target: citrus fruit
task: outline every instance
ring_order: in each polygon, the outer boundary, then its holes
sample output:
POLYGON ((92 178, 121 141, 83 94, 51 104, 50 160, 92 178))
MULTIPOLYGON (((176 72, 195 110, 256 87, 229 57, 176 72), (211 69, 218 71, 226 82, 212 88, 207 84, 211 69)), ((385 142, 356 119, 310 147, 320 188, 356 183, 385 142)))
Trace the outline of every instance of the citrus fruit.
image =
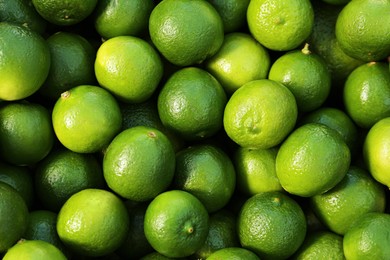
POLYGON ((190 141, 203 139, 212 136, 222 128, 223 114, 227 98, 222 86, 211 74, 204 70, 196 67, 187 67, 179 70, 173 74, 163 86, 159 93, 157 103, 158 113, 163 124, 169 129, 175 132, 184 139, 190 141))
POLYGON ((386 196, 384 186, 377 182, 363 169, 355 166, 351 166, 346 175, 336 186, 324 194, 316 195, 310 198, 311 206, 321 222, 330 230, 340 235, 344 235, 356 220, 361 216, 368 212, 384 212, 386 204, 386 196))
POLYGON ((321 107, 305 115, 300 119, 299 123, 302 125, 309 123, 318 123, 323 124, 331 128, 340 134, 345 142, 348 146, 350 150, 352 155, 356 154, 357 149, 357 145, 359 134, 358 128, 353 121, 347 114, 344 110, 335 107, 321 106, 321 107))
POLYGON ((59 141, 67 148, 72 151, 80 153, 91 153, 96 152, 106 147, 116 134, 120 131, 122 120, 120 108, 115 98, 107 91, 101 87, 89 85, 80 85, 62 93, 55 104, 52 113, 52 120, 55 133, 59 141))
POLYGON ((124 130, 136 126, 145 126, 154 128, 164 133, 171 142, 175 151, 178 151, 184 148, 185 141, 178 135, 173 131, 164 126, 159 116, 158 111, 157 104, 157 100, 154 96, 143 102, 139 103, 128 103, 120 102, 120 107, 122 115, 122 130, 124 130))
POLYGON ((148 99, 155 91, 162 77, 163 71, 163 65, 159 55, 155 49, 147 42, 140 38, 132 36, 118 36, 105 41, 98 49, 94 66, 96 77, 100 85, 108 90, 122 101, 132 103, 142 102, 148 99))
POLYGON ((173 258, 165 256, 157 252, 153 252, 148 254, 140 258, 140 260, 168 260, 183 259, 187 259, 185 258, 173 258))
POLYGON ((27 227, 28 223, 29 215, 27 206, 24 200, 18 192, 12 187, 4 182, 0 182, 0 213, 1 211, 0 220, 0 252, 2 253, 7 251, 11 247, 20 239, 21 239, 27 227))
POLYGON ((166 190, 171 183, 175 169, 175 153, 170 142, 164 134, 158 130, 150 127, 140 126, 136 126, 123 131, 116 136, 109 145, 105 152, 103 160, 103 169, 104 177, 108 186, 116 193, 120 195, 121 197, 135 201, 148 201, 152 199, 160 193, 166 190))
POLYGON ((97 257, 109 254, 116 250, 123 242, 127 234, 129 226, 129 218, 127 210, 123 202, 115 195, 110 191, 99 189, 85 189, 72 195, 65 203, 58 214, 56 229, 61 240, 67 248, 81 255, 97 257))
POLYGON ((20 259, 33 260, 66 260, 67 258, 59 249, 50 243, 40 240, 22 240, 9 249, 5 255, 4 254, 3 260, 16 260, 20 259))
POLYGON ((207 258, 205 259, 210 260, 219 260, 223 259, 236 260, 260 260, 260 259, 256 254, 249 250, 244 248, 238 247, 227 247, 229 248, 224 248, 217 251, 216 251, 207 258))
POLYGON ((51 23, 56 25, 65 26, 73 25, 78 23, 82 21, 88 17, 93 11, 98 1, 96 0, 86 0, 81 2, 77 0, 70 0, 66 1, 56 0, 32 0, 32 3, 39 14, 45 19, 51 23))
POLYGON ((270 67, 270 59, 268 51, 249 34, 240 32, 234 32, 225 35, 223 43, 218 52, 209 59, 205 61, 205 69, 209 72, 219 81, 227 93, 230 94, 249 81, 266 78, 270 67))
POLYGON ((60 31, 49 36, 46 40, 50 50, 51 62, 49 73, 44 83, 39 90, 39 93, 51 100, 56 101, 62 93, 70 89, 79 85, 92 84, 96 82, 94 70, 95 53, 95 49, 87 39, 80 35, 68 32, 60 31))
POLYGON ((129 35, 136 36, 141 34, 148 30, 148 22, 150 14, 155 5, 153 0, 143 0, 123 1, 103 0, 98 2, 94 14, 94 26, 99 35, 105 39, 112 38, 118 36, 129 35))
POLYGON ((34 210, 29 212, 29 221, 27 227, 23 236, 24 239, 29 240, 40 240, 51 243, 63 252, 67 251, 66 250, 57 233, 56 227, 57 219, 57 213, 47 210, 34 210))
POLYGON ((165 256, 175 258, 182 257, 186 257, 196 252, 204 243, 207 237, 209 225, 209 216, 207 210, 199 200, 193 195, 185 191, 179 190, 169 190, 158 195, 151 201, 146 210, 144 222, 144 230, 146 238, 154 249, 161 254, 165 256))
POLYGON ((383 213, 367 213, 358 220, 349 230, 344 236, 343 241, 343 245, 345 257, 352 260, 359 259, 388 259, 390 256, 390 249, 388 246, 390 242, 389 231, 390 233, 390 215, 383 213))
POLYGON ((2 1, 0 5, 1 5, 0 12, 0 21, 14 23, 28 28, 41 34, 43 34, 47 27, 47 21, 45 20, 38 14, 33 5, 31 5, 30 1, 20 0, 14 0, 10 1, 2 1))
POLYGON ((49 153, 53 146, 55 138, 51 120, 50 113, 46 107, 38 103, 34 103, 22 100, 24 101, 18 101, 3 103, 0 108, 0 156, 7 162, 16 165, 31 165, 36 163, 45 157, 49 153))
POLYGON ((187 147, 176 153, 176 164, 172 187, 176 189, 184 190, 196 196, 203 204, 209 212, 214 212, 224 207, 229 201, 232 196, 235 189, 236 179, 236 173, 232 162, 227 154, 220 148, 218 146, 205 144, 199 144, 187 147))
POLYGON ((386 58, 390 53, 390 17, 388 14, 390 11, 390 1, 364 0, 359 0, 357 1, 351 1, 343 7, 338 16, 335 29, 336 37, 342 50, 348 55, 354 58, 367 62, 380 60, 386 58))
POLYGON ((314 13, 310 0, 296 0, 288 1, 278 0, 274 1, 264 0, 255 0, 250 2, 247 11, 247 21, 249 30, 256 40, 268 49, 278 51, 285 51, 294 49, 304 42, 305 40, 310 34, 313 27, 314 19, 314 13))
POLYGON ((58 149, 54 150, 45 158, 36 165, 34 179, 34 185, 37 197, 42 206, 46 209, 58 212, 67 199, 69 198, 75 193, 87 188, 103 188, 105 184, 100 163, 92 154, 86 154, 78 153, 65 149, 58 149))
POLYGON ((158 3, 151 13, 149 20, 149 31, 150 37, 153 43, 162 55, 170 62, 178 66, 187 66, 197 64, 214 55, 218 50, 222 44, 224 36, 223 21, 216 9, 209 3, 203 0, 195 0, 191 1, 181 0, 166 0, 158 3))
MULTIPOLYGON (((201 248, 197 250, 193 256, 198 259, 207 259, 210 255, 219 250, 224 248, 231 247, 239 247, 240 245, 236 231, 236 216, 231 212, 225 209, 220 210, 211 214, 209 218, 209 228, 208 235, 205 242, 201 248)), ((227 258, 220 258, 223 259, 229 259, 227 258)))
POLYGON ((303 243, 306 233, 306 223, 305 216, 301 208, 297 202, 286 194, 279 192, 264 192, 251 196, 243 205, 238 215, 237 227, 239 239, 242 247, 254 252, 262 259, 285 259, 292 255, 303 243))
POLYGON ((125 240, 121 245, 116 251, 117 255, 123 258, 128 259, 139 259, 144 256, 154 251, 145 236, 144 229, 144 218, 147 206, 149 202, 145 203, 139 203, 131 201, 126 201, 125 204, 129 214, 129 229, 128 234, 125 240))
POLYGON ((3 162, 0 162, 0 182, 4 182, 8 184, 16 190, 17 190, 24 200, 28 208, 30 209, 33 207, 35 200, 35 194, 33 180, 33 175, 31 170, 26 166, 17 166, 3 162))
POLYGON ((355 123, 362 128, 369 128, 380 119, 390 116, 390 73, 387 64, 383 62, 371 62, 361 65, 353 70, 345 81, 343 97, 345 110, 355 123))
POLYGON ((331 87, 331 76, 324 60, 318 55, 310 51, 308 43, 302 50, 295 50, 287 53, 279 57, 272 65, 269 72, 268 79, 279 82, 286 86, 294 95, 298 108, 299 112, 307 112, 318 108, 327 100, 331 87))
POLYGON ((222 19, 224 31, 226 33, 234 32, 239 31, 243 29, 247 26, 246 21, 246 13, 250 0, 208 0, 218 12, 222 19))
POLYGON ((243 147, 248 148, 253 148, 268 149, 281 143, 294 127, 296 122, 298 113, 296 101, 293 95, 289 89, 280 83, 266 79, 261 79, 248 82, 235 91, 228 101, 224 111, 223 122, 224 128, 227 134, 234 142, 243 147))
POLYGON ((349 168, 351 159, 350 152, 348 147, 340 135, 334 130, 322 124, 314 123, 308 123, 294 130, 280 146, 276 159, 276 173, 283 188, 288 192, 292 194, 304 197, 309 197, 323 193, 331 189, 344 178, 349 168))
POLYGON ((390 187, 389 157, 390 149, 390 116, 379 121, 373 126, 369 130, 365 138, 363 146, 363 154, 364 160, 368 170, 375 180, 389 187, 390 187))
POLYGON ((343 237, 339 235, 329 231, 318 231, 316 232, 308 233, 303 243, 296 253, 289 259, 294 260, 309 260, 313 259, 322 260, 332 259, 337 260, 344 260, 345 258, 343 250, 343 237))
POLYGON ((284 191, 278 180, 275 167, 276 157, 278 150, 276 147, 265 149, 257 149, 238 147, 233 154, 233 161, 237 177, 237 189, 244 194, 251 196, 261 192, 274 191, 284 191))
MULTIPOLYGON (((312 31, 307 41, 310 45, 310 49, 315 53, 323 58, 326 63, 333 81, 334 85, 342 83, 353 69, 362 64, 363 62, 347 55, 341 48, 336 38, 335 27, 338 15, 342 9, 344 5, 337 5, 326 3, 323 1, 312 1, 314 13, 314 23, 312 31)), ((340 1, 338 0, 325 0, 328 1, 340 1)), ((338 88, 338 85, 333 88, 338 88)), ((344 1, 346 0, 339 0, 344 1)))
POLYGON ((22 26, 5 22, 0 22, 0 34, 2 38, 0 45, 1 58, 0 67, 0 99, 10 101, 23 99, 30 96, 38 90, 44 82, 49 72, 50 66, 50 52, 47 44, 43 38, 36 32, 22 26))

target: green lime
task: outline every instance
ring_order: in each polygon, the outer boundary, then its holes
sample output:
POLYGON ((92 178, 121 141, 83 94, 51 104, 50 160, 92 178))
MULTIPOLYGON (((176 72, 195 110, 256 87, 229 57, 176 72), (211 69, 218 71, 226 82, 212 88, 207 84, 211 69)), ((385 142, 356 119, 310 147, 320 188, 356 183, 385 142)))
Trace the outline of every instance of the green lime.
POLYGON ((308 112, 318 108, 327 100, 331 87, 331 75, 324 60, 318 55, 310 51, 308 43, 302 50, 295 50, 287 53, 279 57, 272 65, 269 72, 268 79, 282 83, 284 85, 293 93, 297 103, 298 109, 301 112, 308 112))
POLYGON ((36 32, 22 26, 5 22, 0 22, 0 34, 2 39, 0 43, 1 56, 0 69, 0 100, 20 100, 30 96, 40 88, 48 75, 50 67, 50 53, 48 45, 42 37, 36 32))
POLYGON ((29 219, 29 215, 27 206, 24 200, 20 194, 12 187, 4 182, 0 182, 0 213, 1 211, 0 220, 0 253, 4 253, 16 243, 20 239, 21 239, 27 227, 29 219))
POLYGON ((53 146, 55 137, 52 125, 50 113, 48 109, 39 103, 34 103, 23 100, 24 101, 5 102, 0 105, 0 156, 7 162, 16 165, 32 165, 40 161, 49 153, 53 146))
POLYGON ((103 160, 103 169, 104 177, 108 186, 121 197, 135 201, 148 201, 152 199, 160 193, 167 190, 173 179, 175 168, 175 153, 169 140, 163 133, 156 129, 150 127, 140 126, 136 126, 123 131, 116 136, 109 145, 105 152, 103 160))
POLYGON ((52 120, 55 133, 59 141, 68 149, 80 153, 91 153, 99 151, 106 147, 114 137, 121 129, 122 119, 120 108, 118 102, 110 93, 101 87, 89 85, 80 85, 62 93, 60 97, 55 104, 52 113, 52 120))
POLYGON ((7 252, 4 256, 2 260, 17 260, 21 259, 36 260, 66 260, 67 258, 57 247, 50 243, 45 241, 39 240, 22 240, 16 244, 11 248, 7 252))
POLYGON ((165 256, 174 258, 185 257, 189 256, 196 252, 205 242, 208 234, 209 224, 209 216, 207 210, 199 200, 193 195, 185 191, 177 190, 170 190, 160 194, 153 199, 146 210, 144 222, 144 230, 146 238, 156 251, 165 256))
POLYGON ((243 205, 238 215, 237 227, 239 239, 242 247, 254 252, 262 259, 286 259, 294 253, 300 247, 304 240, 306 233, 306 222, 304 212, 298 203, 286 194, 279 192, 262 192, 250 197, 243 205))
POLYGON ((123 202, 115 195, 110 191, 99 189, 85 189, 71 196, 65 203, 58 214, 56 229, 61 240, 67 248, 81 255, 94 257, 107 255, 115 251, 125 241, 129 227, 129 218, 127 210, 123 202))
POLYGON ((233 161, 237 177, 237 189, 244 194, 251 196, 261 192, 276 191, 284 191, 277 177, 275 168, 278 149, 275 147, 267 149, 257 149, 238 147, 233 154, 233 161))
POLYGON ((50 50, 51 62, 49 73, 44 83, 38 91, 43 96, 55 101, 60 97, 61 93, 79 85, 94 84, 96 83, 94 68, 94 64, 96 51, 90 42, 82 36, 74 33, 59 31, 49 36, 46 40, 48 46, 50 50))
POLYGON ((34 183, 33 176, 32 172, 30 168, 26 166, 18 166, 10 164, 4 162, 0 162, 0 182, 4 182, 8 184, 16 190, 23 198, 28 208, 30 209, 34 206, 35 198, 34 183))
POLYGON ((222 18, 213 6, 209 2, 202 0, 194 0, 190 1, 184 0, 165 0, 158 3, 151 13, 149 20, 149 31, 152 42, 163 56, 170 62, 175 65, 182 66, 194 65, 202 62, 216 53, 221 46, 224 38, 224 30, 222 18))
POLYGON ((101 188, 105 187, 105 183, 100 163, 94 155, 78 153, 65 149, 58 149, 52 151, 50 154, 36 165, 34 179, 34 185, 37 197, 42 206, 46 209, 58 212, 64 203, 75 193, 87 188, 101 188))
POLYGON ((281 143, 286 136, 292 131, 296 123, 298 111, 296 101, 294 96, 288 88, 282 84, 268 79, 249 81, 233 93, 226 105, 223 118, 224 129, 229 137, 236 143, 241 146, 247 148, 252 148, 267 149, 275 146, 281 143))
POLYGON ((384 186, 374 180, 366 170, 355 166, 351 166, 346 175, 336 186, 327 192, 310 198, 311 207, 318 218, 329 230, 341 235, 344 235, 357 219, 366 213, 371 212, 384 212, 386 204, 386 195, 384 186))
POLYGON ((390 55, 390 16, 388 15, 390 11, 390 2, 386 0, 385 1, 369 0, 360 0, 356 1, 351 1, 344 6, 337 19, 335 30, 337 40, 339 43, 342 50, 348 55, 352 57, 366 62, 382 60, 390 55))
POLYGON ((248 33, 234 32, 225 35, 223 43, 218 52, 209 59, 205 61, 205 69, 209 72, 219 81, 227 93, 230 94, 249 81, 267 78, 269 68, 271 63, 269 54, 267 49, 258 42, 248 33))
POLYGON ((260 260, 260 259, 256 254, 249 250, 244 248, 238 247, 227 247, 214 252, 214 253, 209 256, 206 260, 220 260, 224 259, 235 260, 260 260))
POLYGON ((289 259, 294 260, 310 260, 314 259, 319 260, 326 260, 330 259, 335 260, 345 260, 343 249, 343 237, 339 235, 329 231, 318 231, 316 232, 308 233, 302 245, 294 255, 289 259))
POLYGON ((153 0, 140 0, 124 1, 102 0, 97 3, 94 13, 94 26, 99 35, 105 39, 114 38, 112 37, 127 35, 135 36, 143 34, 148 28, 149 16, 155 5, 153 0))
POLYGON ((371 62, 361 65, 353 70, 345 81, 343 97, 345 110, 355 123, 362 128, 368 129, 381 119, 390 116, 390 74, 387 63, 381 62, 371 62))
POLYGON ((310 34, 312 30, 314 21, 314 12, 310 0, 289 0, 291 1, 277 0, 272 1, 264 0, 251 0, 247 10, 247 19, 249 30, 256 40, 258 41, 268 49, 278 51, 285 51, 294 49, 303 43, 310 34))
POLYGON ((94 66, 96 78, 101 86, 108 90, 120 100, 124 102, 133 103, 143 102, 150 98, 156 89, 163 75, 163 65, 160 57, 157 51, 147 42, 139 37, 127 36, 118 36, 103 42, 98 49, 94 66))
POLYGON ((389 249, 390 239, 389 235, 390 229, 390 215, 383 213, 367 213, 358 220, 356 222, 348 231, 344 236, 343 241, 343 248, 346 259, 356 260, 359 259, 390 259, 390 247, 389 249))
POLYGON ((223 114, 227 98, 222 86, 211 74, 204 70, 196 67, 187 67, 179 70, 173 74, 163 86, 159 93, 157 103, 158 113, 164 126, 175 132, 184 139, 190 141, 204 139, 212 136, 218 132, 222 127, 223 121, 223 114))
POLYGON ((32 3, 39 14, 45 19, 51 23, 56 25, 65 26, 73 25, 78 23, 82 21, 88 17, 94 10, 97 4, 98 0, 86 0, 82 1, 74 0, 69 0, 65 1, 59 0, 32 0, 32 3))
POLYGON ((173 180, 172 187, 178 189, 186 191, 197 197, 203 204, 209 212, 214 212, 222 208, 228 203, 232 196, 235 189, 236 179, 236 173, 232 162, 227 154, 220 148, 214 145, 200 144, 196 145, 190 146, 180 151, 176 154, 176 161, 175 174, 173 180))

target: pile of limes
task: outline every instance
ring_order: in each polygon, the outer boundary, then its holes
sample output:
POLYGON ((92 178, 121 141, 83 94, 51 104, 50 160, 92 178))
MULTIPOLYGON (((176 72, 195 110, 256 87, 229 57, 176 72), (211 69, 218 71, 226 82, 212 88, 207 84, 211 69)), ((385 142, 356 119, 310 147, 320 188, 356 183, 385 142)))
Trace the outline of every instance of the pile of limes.
POLYGON ((390 259, 390 0, 71 0, 0 0, 0 258, 7 260, 110 259, 262 260, 267 259, 390 259))

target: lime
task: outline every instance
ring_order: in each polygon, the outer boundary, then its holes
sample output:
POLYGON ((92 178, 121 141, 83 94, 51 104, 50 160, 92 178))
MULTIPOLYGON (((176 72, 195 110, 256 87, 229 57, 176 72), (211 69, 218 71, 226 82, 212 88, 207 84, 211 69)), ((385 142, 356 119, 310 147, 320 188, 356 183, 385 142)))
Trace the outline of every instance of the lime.
POLYGON ((294 255, 289 259, 294 260, 309 260, 313 259, 320 260, 326 260, 330 259, 335 260, 345 260, 343 249, 343 237, 339 235, 329 231, 318 231, 316 232, 308 233, 302 245, 294 255))
POLYGON ((140 0, 124 1, 102 0, 97 3, 94 13, 94 26, 99 35, 106 39, 113 38, 113 37, 126 35, 137 36, 148 30, 148 22, 150 14, 155 5, 153 0, 140 0))
POLYGON ((108 90, 120 100, 125 102, 136 103, 146 101, 155 91, 163 75, 163 65, 159 55, 155 49, 147 42, 140 38, 132 36, 118 36, 105 41, 98 49, 94 67, 97 80, 101 86, 108 90))
POLYGON ((165 256, 174 258, 190 256, 203 246, 208 234, 209 222, 209 216, 207 210, 199 200, 193 195, 185 191, 177 190, 170 190, 160 194, 153 199, 147 208, 145 215, 144 226, 145 236, 154 249, 161 254, 165 256))
POLYGON ((135 201, 148 201, 167 189, 171 183, 175 169, 175 153, 170 142, 164 134, 158 130, 150 127, 136 126, 120 132, 112 141, 105 152, 103 160, 103 169, 104 177, 108 186, 121 197, 135 201))
POLYGON ((276 163, 276 157, 278 150, 276 147, 265 149, 257 149, 238 147, 233 154, 233 161, 237 177, 237 189, 244 194, 251 196, 261 192, 276 191, 284 191, 277 177, 275 165, 276 163))
POLYGON ((27 166, 18 166, 10 164, 4 162, 0 162, 0 182, 4 182, 8 184, 16 190, 17 190, 24 200, 28 208, 30 209, 33 207, 35 200, 35 196, 33 176, 31 169, 27 166))
POLYGON ((34 103, 23 100, 22 101, 18 101, 2 103, 0 107, 0 156, 7 162, 16 165, 31 165, 36 163, 43 159, 48 154, 52 148, 54 143, 55 137, 52 125, 50 113, 48 109, 39 103, 34 103))
POLYGON ((363 169, 355 166, 351 166, 346 175, 336 186, 324 194, 316 195, 310 198, 311 206, 314 212, 319 219, 329 230, 341 235, 344 235, 357 219, 366 213, 371 212, 384 212, 386 204, 386 196, 384 186, 377 182, 363 169))
POLYGON ((222 19, 224 31, 226 33, 241 31, 243 29, 247 26, 246 21, 246 13, 250 0, 208 0, 218 12, 222 19))
POLYGON ((2 39, 0 43, 1 60, 0 65, 0 99, 5 100, 20 100, 30 96, 38 90, 44 82, 49 73, 50 65, 50 52, 47 44, 43 38, 36 32, 22 26, 5 22, 0 22, 0 34, 2 39))
POLYGON ((49 73, 44 83, 38 91, 43 96, 55 101, 60 97, 61 93, 79 85, 92 84, 96 82, 94 70, 95 53, 95 49, 87 39, 80 35, 74 33, 59 31, 49 36, 46 40, 48 46, 50 50, 51 62, 49 73))
POLYGON ((209 59, 205 61, 205 69, 209 72, 219 81, 227 93, 230 94, 249 81, 267 78, 269 68, 271 63, 268 50, 259 43, 248 33, 234 32, 225 35, 223 43, 218 52, 209 59))
POLYGON ((342 50, 348 55, 352 57, 366 62, 382 60, 390 55, 390 16, 388 15, 390 11, 390 2, 386 0, 385 1, 369 0, 359 0, 357 1, 351 1, 345 5, 338 16, 335 29, 336 37, 342 50))
POLYGON ((207 259, 208 260, 219 260, 223 259, 236 260, 260 260, 260 259, 256 254, 249 250, 244 248, 238 247, 228 247, 219 250, 210 255, 207 259))
POLYGON ((262 192, 250 197, 243 205, 238 216, 237 225, 238 234, 241 246, 255 253, 262 259, 286 259, 290 256, 300 247, 304 240, 306 233, 306 223, 305 216, 301 208, 297 202, 286 194, 279 192, 262 192))
POLYGON ((152 42, 163 56, 170 62, 179 66, 187 66, 197 64, 214 55, 222 45, 224 37, 223 21, 216 9, 209 3, 203 0, 194 0, 190 1, 184 0, 165 0, 158 3, 151 13, 149 21, 149 31, 152 42))
POLYGON ((11 247, 20 239, 21 239, 27 227, 29 219, 29 215, 27 206, 24 200, 18 192, 12 187, 4 182, 0 182, 0 213, 1 211, 0 220, 0 252, 2 253, 7 251, 11 247))
POLYGON ((45 19, 51 23, 56 25, 65 26, 73 25, 78 23, 82 21, 88 17, 94 10, 98 0, 86 0, 82 1, 74 0, 69 0, 65 1, 59 0, 32 0, 32 3, 39 14, 45 19))
POLYGON ((107 91, 101 87, 89 85, 80 85, 62 93, 60 97, 55 104, 52 113, 52 120, 55 133, 59 141, 67 148, 72 151, 80 153, 93 153, 105 148, 114 137, 121 129, 122 120, 120 108, 115 98, 107 91))
POLYGON ((21 259, 32 260, 66 260, 67 258, 59 249, 50 243, 40 240, 22 240, 8 250, 6 254, 4 255, 3 260, 17 260, 21 259))
POLYGON ((367 129, 381 119, 390 116, 390 74, 387 63, 381 62, 371 62, 361 65, 352 71, 345 82, 343 97, 345 110, 355 123, 359 126, 367 129))
POLYGON ((234 142, 243 147, 252 148, 268 149, 281 143, 286 136, 292 131, 296 123, 298 111, 296 101, 290 90, 282 84, 268 79, 261 79, 248 82, 234 92, 228 101, 225 108, 223 119, 224 128, 227 134, 234 142))
POLYGON ((379 121, 371 127, 366 136, 364 141, 363 150, 363 155, 365 163, 369 171, 374 178, 374 179, 390 188, 390 174, 389 161, 388 159, 390 155, 390 116, 379 121))
POLYGON ((296 48, 305 41, 312 31, 314 20, 314 14, 310 0, 292 0, 288 1, 280 0, 268 1, 270 0, 251 0, 247 10, 247 19, 249 30, 256 40, 270 50, 283 51, 291 50, 296 48))
POLYGON ((34 179, 34 185, 37 197, 42 206, 46 209, 58 212, 64 203, 75 193, 87 188, 103 188, 105 185, 103 174, 100 163, 92 154, 84 154, 78 153, 65 149, 60 148, 55 150, 54 150, 45 158, 36 165, 34 179))
POLYGON ((173 74, 163 86, 159 93, 157 103, 159 116, 164 126, 175 132, 184 139, 190 141, 204 139, 212 136, 218 132, 222 127, 223 121, 223 114, 227 98, 222 86, 211 74, 204 70, 196 67, 187 67, 179 70, 173 74))
POLYGON ((316 123, 308 123, 294 130, 282 144, 279 149, 276 159, 276 173, 283 188, 288 192, 292 194, 304 197, 309 197, 323 193, 331 189, 344 178, 349 168, 351 159, 350 152, 348 147, 340 135, 334 130, 325 125, 316 123))
POLYGON ((287 53, 279 57, 272 65, 269 72, 268 79, 282 83, 284 85, 293 93, 297 103, 298 109, 301 112, 307 112, 318 108, 327 100, 331 87, 331 75, 324 60, 318 55, 310 51, 308 43, 302 50, 295 50, 287 53))
POLYGON ((390 243, 389 231, 390 233, 390 215, 383 213, 367 213, 358 220, 348 231, 344 236, 343 243, 344 252, 346 259, 356 260, 357 259, 386 259, 390 258, 390 249, 388 246, 390 243))
POLYGON ((96 257, 106 255, 115 251, 122 244, 126 237, 129 227, 129 218, 127 210, 123 202, 115 195, 110 191, 99 189, 85 189, 71 196, 65 203, 58 214, 56 229, 61 240, 67 248, 81 255, 96 257))

